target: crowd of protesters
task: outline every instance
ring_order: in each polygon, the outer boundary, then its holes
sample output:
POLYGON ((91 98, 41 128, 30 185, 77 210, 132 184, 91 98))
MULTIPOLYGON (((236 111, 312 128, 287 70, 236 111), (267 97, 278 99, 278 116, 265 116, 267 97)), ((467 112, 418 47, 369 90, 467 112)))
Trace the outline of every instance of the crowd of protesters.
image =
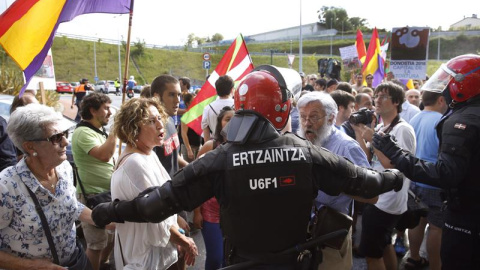
MULTIPOLYGON (((215 83, 218 99, 204 108, 200 135, 180 120, 180 116, 186 113, 195 95, 190 89, 190 80, 185 77, 178 78, 168 75, 161 75, 154 79, 151 86, 145 88, 142 97, 131 99, 121 107, 115 118, 114 127, 109 135, 103 128, 108 122, 110 100, 107 95, 94 93, 86 96, 78 90, 71 100, 79 108, 77 117, 82 119, 75 130, 72 143, 76 169, 86 188, 86 194, 78 187, 74 197, 73 171, 65 156, 69 126, 49 107, 37 104, 29 105, 12 114, 8 124, 2 118, 2 171, 0 175, 0 190, 3 194, 0 227, 0 269, 11 269, 59 265, 66 266, 79 250, 75 243, 73 220, 80 219, 87 242, 88 269, 176 269, 181 269, 194 264, 198 251, 190 233, 201 228, 207 252, 205 269, 217 269, 226 266, 228 254, 224 254, 220 221, 221 211, 215 197, 190 213, 183 211, 159 223, 149 224, 128 222, 108 225, 107 230, 95 228, 88 209, 84 205, 87 196, 97 194, 111 189, 113 199, 131 200, 146 189, 164 184, 180 170, 227 141, 226 127, 234 112, 234 80, 227 75, 219 77, 215 83), (33 191, 43 207, 53 234, 56 252, 53 252, 33 202, 28 201, 28 190, 33 191), (116 161, 112 159, 117 137, 128 146, 116 161), (106 266, 110 251, 114 242, 115 265, 106 266)), ((442 92, 422 91, 422 85, 428 83, 427 79, 414 81, 412 90, 390 73, 379 85, 372 85, 373 75, 353 74, 349 83, 300 72, 301 88, 291 99, 294 105, 287 125, 282 132, 294 132, 311 143, 347 158, 357 165, 383 171, 396 168, 392 158, 373 146, 376 134, 394 136, 398 147, 430 162, 436 163, 440 142, 435 128, 454 101, 442 92), (352 120, 366 115, 366 119, 360 122, 352 120)), ((368 199, 342 194, 334 197, 320 191, 313 204, 317 210, 328 206, 354 220, 340 249, 323 248, 324 260, 318 269, 352 269, 352 256, 365 257, 369 269, 397 269, 399 256, 406 256, 405 269, 442 269, 441 249, 442 231, 445 223, 443 207, 444 190, 437 185, 417 183, 406 174, 403 178, 403 188, 386 192, 368 199), (407 230, 401 221, 407 207, 409 189, 413 191, 430 209, 428 215, 421 218, 415 228, 407 230), (426 236, 426 252, 420 252, 420 245, 426 236)), ((454 127, 460 130, 468 129, 460 123, 454 127)), ((81 82, 87 90, 88 79, 81 82)), ((478 260, 472 259, 472 265, 478 266, 478 260)))

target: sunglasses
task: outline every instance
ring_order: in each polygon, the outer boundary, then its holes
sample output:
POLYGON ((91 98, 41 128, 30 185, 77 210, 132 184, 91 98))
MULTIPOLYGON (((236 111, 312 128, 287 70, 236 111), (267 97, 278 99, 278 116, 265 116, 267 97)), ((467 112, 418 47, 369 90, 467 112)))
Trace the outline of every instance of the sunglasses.
POLYGON ((68 139, 68 130, 65 130, 65 131, 55 134, 47 138, 43 139, 35 139, 30 141, 48 141, 52 143, 52 145, 54 144, 58 144, 63 140, 63 136, 64 137, 68 139))

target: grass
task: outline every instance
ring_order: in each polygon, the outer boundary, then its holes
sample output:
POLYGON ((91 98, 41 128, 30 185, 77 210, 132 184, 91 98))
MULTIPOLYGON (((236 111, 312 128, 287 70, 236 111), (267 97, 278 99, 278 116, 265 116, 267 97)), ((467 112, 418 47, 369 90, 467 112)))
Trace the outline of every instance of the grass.
MULTIPOLYGON (((193 85, 202 85, 205 80, 206 72, 202 67, 203 57, 201 52, 191 52, 183 50, 170 50, 145 48, 144 56, 134 59, 138 66, 138 71, 131 60, 128 75, 134 75, 139 84, 149 83, 157 76, 163 74, 170 74, 177 77, 184 76, 191 78, 193 85)), ((57 81, 79 81, 82 77, 94 82, 95 72, 94 49, 94 42, 72 39, 65 37, 57 37, 54 41, 52 48, 55 71, 57 81)), ((303 71, 307 74, 317 73, 317 61, 321 58, 329 57, 331 45, 333 53, 338 53, 338 48, 352 45, 356 41, 344 39, 345 40, 334 40, 330 46, 330 40, 304 40, 303 45, 303 71)), ((290 40, 284 42, 247 44, 254 65, 272 64, 281 67, 288 67, 287 55, 290 51, 290 40), (271 58, 270 49, 276 50, 276 54, 271 58)), ((95 41, 97 75, 100 80, 113 80, 119 76, 118 57, 118 46, 95 41)), ((460 35, 454 38, 441 38, 442 59, 448 59, 464 53, 478 53, 480 44, 480 37, 460 35)), ((209 71, 211 73, 219 62, 228 45, 214 47, 211 55, 212 67, 209 71)), ((429 58, 435 60, 439 39, 430 39, 429 58)), ((427 74, 431 75, 443 61, 428 60, 427 74)), ((293 67, 298 70, 298 41, 292 43, 292 51, 296 56, 293 67)), ((2 57, 2 65, 17 71, 19 75, 18 69, 13 62, 2 57)), ((121 45, 121 72, 123 77, 125 65, 125 49, 121 45)), ((341 78, 347 81, 350 77, 350 72, 342 70, 341 78)), ((136 49, 132 46, 131 50, 136 49)))

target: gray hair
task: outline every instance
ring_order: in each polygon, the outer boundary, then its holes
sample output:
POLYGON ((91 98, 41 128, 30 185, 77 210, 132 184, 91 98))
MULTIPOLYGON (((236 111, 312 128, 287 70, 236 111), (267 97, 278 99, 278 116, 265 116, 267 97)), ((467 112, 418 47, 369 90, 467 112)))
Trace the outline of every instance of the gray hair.
POLYGON ((325 110, 325 114, 328 116, 333 115, 334 117, 334 123, 338 112, 338 108, 336 103, 332 97, 328 93, 321 91, 312 91, 300 97, 300 98, 297 103, 297 108, 299 109, 308 105, 309 104, 313 102, 320 102, 325 110))
POLYGON ((25 141, 40 139, 45 136, 47 126, 58 122, 64 118, 51 107, 39 104, 29 104, 26 106, 17 108, 10 116, 7 128, 8 135, 16 147, 20 149, 24 153, 26 153, 22 146, 25 141))

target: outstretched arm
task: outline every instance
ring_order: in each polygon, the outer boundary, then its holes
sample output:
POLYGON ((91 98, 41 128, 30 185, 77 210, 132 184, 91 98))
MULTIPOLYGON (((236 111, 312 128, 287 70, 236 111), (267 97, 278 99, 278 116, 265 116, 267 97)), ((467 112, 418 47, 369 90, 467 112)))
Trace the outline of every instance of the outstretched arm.
POLYGON ((392 190, 399 191, 403 185, 403 175, 397 170, 387 170, 383 172, 378 172, 374 170, 357 166, 348 160, 332 153, 327 150, 313 147, 312 151, 314 164, 313 171, 317 186, 321 190, 330 195, 335 196, 343 192, 349 195, 358 196, 369 199, 392 190))
POLYGON ((150 222, 157 223, 182 210, 190 211, 194 209, 210 198, 214 196, 214 192, 213 183, 219 179, 222 179, 223 170, 220 169, 223 165, 226 159, 223 157, 221 148, 218 148, 206 154, 204 158, 198 160, 191 163, 186 167, 177 172, 172 180, 169 181, 160 187, 151 187, 142 192, 134 199, 130 201, 113 201, 115 202, 101 204, 94 208, 92 217, 97 226, 102 227, 111 222, 123 223, 124 221, 135 222, 150 222))
POLYGON ((448 188, 457 187, 464 178, 472 159, 471 150, 467 149, 474 143, 465 143, 465 145, 460 147, 453 145, 449 148, 445 147, 441 149, 436 163, 427 162, 416 157, 411 153, 401 149, 390 135, 383 135, 375 134, 373 142, 374 147, 384 154, 396 168, 403 172, 410 180, 442 188, 448 188))

